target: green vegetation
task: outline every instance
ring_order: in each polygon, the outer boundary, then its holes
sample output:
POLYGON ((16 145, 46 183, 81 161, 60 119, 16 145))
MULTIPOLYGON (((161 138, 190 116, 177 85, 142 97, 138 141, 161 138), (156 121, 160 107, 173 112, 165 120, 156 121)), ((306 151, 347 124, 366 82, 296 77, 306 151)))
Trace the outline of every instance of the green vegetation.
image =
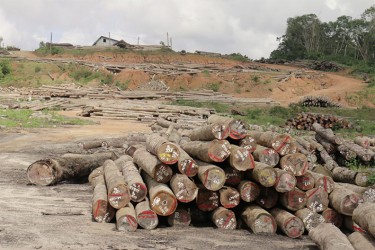
POLYGON ((218 92, 220 88, 220 85, 222 85, 218 82, 212 82, 214 83, 209 83, 207 86, 207 88, 214 91, 214 92, 218 92))
POLYGON ((10 74, 11 72, 11 68, 10 64, 8 60, 1 60, 0 63, 0 79, 4 78, 5 76, 10 74))
POLYGON ((45 128, 57 126, 68 125, 78 125, 93 124, 91 122, 77 118, 70 118, 59 115, 55 112, 51 111, 33 112, 35 111, 20 109, 22 110, 0 110, 0 125, 6 126, 8 128, 18 127, 27 128, 45 128))
POLYGON ((257 75, 253 75, 255 76, 251 76, 251 80, 255 83, 259 83, 260 77, 257 75))
POLYGON ((41 71, 41 67, 38 65, 37 65, 34 70, 35 73, 37 73, 41 71))
POLYGON ((225 57, 229 59, 238 61, 243 62, 248 62, 251 60, 247 57, 249 56, 243 55, 240 53, 233 53, 225 56, 225 57))

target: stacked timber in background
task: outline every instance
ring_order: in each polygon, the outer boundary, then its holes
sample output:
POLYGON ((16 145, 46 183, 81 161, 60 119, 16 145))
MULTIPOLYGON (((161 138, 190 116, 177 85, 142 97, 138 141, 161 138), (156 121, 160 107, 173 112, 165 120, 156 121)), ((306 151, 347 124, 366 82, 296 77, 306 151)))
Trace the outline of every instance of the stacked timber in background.
MULTIPOLYGON (((116 226, 119 231, 135 231, 138 226, 147 229, 153 229, 166 222, 171 226, 205 225, 210 224, 222 229, 231 230, 245 226, 255 233, 275 233, 278 229, 290 238, 298 238, 306 231, 319 246, 326 246, 343 236, 338 228, 349 227, 345 230, 362 232, 349 237, 350 242, 358 238, 366 244, 374 244, 373 214, 375 201, 375 188, 368 186, 368 174, 351 170, 341 166, 327 152, 331 144, 345 156, 352 149, 361 160, 367 159, 360 152, 359 147, 369 154, 371 149, 366 149, 355 143, 348 142, 316 123, 313 126, 317 138, 307 137, 292 138, 292 136, 269 131, 263 132, 246 130, 247 124, 230 118, 212 115, 206 125, 193 128, 183 135, 174 124, 164 127, 160 126, 158 132, 140 136, 139 142, 127 137, 106 144, 123 148, 122 154, 127 153, 118 159, 111 159, 112 155, 107 155, 108 160, 95 165, 96 169, 90 174, 89 179, 94 188, 93 201, 93 217, 96 222, 112 222, 116 213, 116 226), (316 233, 319 228, 326 230, 331 239, 316 233), (331 222, 333 226, 324 226, 331 222)), ((36 162, 29 167, 28 176, 32 183, 43 185, 53 184, 57 181, 34 181, 45 180, 46 175, 39 176, 46 165, 36 162)), ((368 164, 372 164, 374 159, 372 154, 368 164)), ((357 139, 358 144, 364 141, 357 139)))
POLYGON ((286 126, 294 128, 300 130, 312 130, 312 126, 314 123, 318 123, 325 128, 332 128, 336 129, 343 128, 350 128, 352 127, 351 123, 347 120, 346 119, 329 114, 330 115, 324 114, 311 113, 301 112, 303 113, 299 113, 294 117, 286 121, 286 126))
POLYGON ((304 96, 300 101, 298 104, 299 104, 306 107, 330 107, 341 108, 342 106, 341 104, 333 101, 328 97, 324 96, 304 96))

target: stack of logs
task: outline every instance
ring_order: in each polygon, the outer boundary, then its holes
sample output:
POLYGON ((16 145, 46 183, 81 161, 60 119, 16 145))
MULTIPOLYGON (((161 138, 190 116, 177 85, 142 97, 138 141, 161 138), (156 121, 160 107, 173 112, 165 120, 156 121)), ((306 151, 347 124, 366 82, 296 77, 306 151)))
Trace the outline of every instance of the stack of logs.
POLYGON ((341 104, 333 101, 328 97, 324 96, 304 96, 300 102, 299 103, 300 105, 308 107, 332 107, 341 108, 342 106, 341 104))
MULTIPOLYGON (((183 137, 172 125, 147 135, 136 143, 123 142, 124 155, 118 157, 110 151, 85 155, 74 155, 70 154, 51 159, 40 160, 30 165, 27 172, 30 182, 39 185, 51 185, 63 180, 89 175, 88 180, 94 188, 92 207, 93 219, 98 222, 112 222, 115 217, 117 229, 121 231, 134 231, 138 228, 153 229, 164 220, 171 226, 179 225, 184 226, 211 223, 219 228, 229 230, 239 228, 246 225, 254 233, 276 233, 277 228, 290 238, 299 238, 306 230, 317 244, 326 249, 338 240, 352 250, 351 242, 356 249, 358 244, 365 246, 374 246, 375 228, 375 187, 369 187, 369 173, 354 171, 340 166, 332 159, 324 146, 318 142, 321 138, 338 148, 345 154, 352 150, 360 157, 359 145, 355 146, 317 124, 313 125, 318 141, 311 137, 293 138, 289 135, 270 132, 248 131, 242 121, 216 115, 212 115, 207 119, 207 124, 191 129, 183 137), (345 228, 353 232, 348 239, 338 228, 345 228)), ((369 147, 365 152, 370 153, 369 147)))
POLYGON ((302 112, 303 113, 299 113, 294 117, 292 118, 287 120, 286 125, 290 127, 295 128, 299 130, 312 130, 312 126, 315 122, 319 124, 325 128, 331 128, 335 129, 344 128, 350 128, 352 127, 351 123, 347 120, 346 119, 329 114, 308 113, 302 112))

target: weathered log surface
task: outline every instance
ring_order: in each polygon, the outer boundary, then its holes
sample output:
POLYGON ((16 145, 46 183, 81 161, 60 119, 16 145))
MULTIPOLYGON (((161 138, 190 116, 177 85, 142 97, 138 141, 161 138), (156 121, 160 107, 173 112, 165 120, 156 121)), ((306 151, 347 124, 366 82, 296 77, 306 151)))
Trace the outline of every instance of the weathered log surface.
POLYGON ((62 157, 39 160, 33 163, 28 167, 27 172, 27 176, 29 180, 32 184, 45 186, 52 185, 65 180, 70 180, 87 176, 95 169, 103 165, 104 161, 110 159, 114 160, 118 157, 112 152, 104 152, 89 155, 73 154, 67 154, 62 157))
POLYGON ((344 215, 352 215, 354 210, 359 204, 363 202, 361 195, 354 192, 348 189, 340 187, 337 188, 336 188, 330 193, 329 197, 330 205, 336 210, 340 213, 344 215))
POLYGON ((246 207, 244 211, 240 214, 242 218, 246 224, 255 234, 260 233, 276 233, 276 231, 277 227, 276 222, 272 215, 262 208, 258 206, 254 205, 253 205, 246 207))
POLYGON ((225 186, 219 190, 220 202, 221 206, 225 208, 233 208, 239 205, 240 201, 240 194, 238 190, 232 187, 226 186, 225 186))
POLYGON ((260 189, 259 185, 254 182, 245 180, 241 181, 237 188, 239 191, 241 199, 246 202, 250 202, 254 201, 259 197, 261 189, 260 189))
POLYGON ((323 188, 319 187, 316 187, 312 189, 307 191, 306 192, 306 196, 307 198, 306 203, 306 207, 315 212, 321 212, 327 209, 329 204, 328 194, 323 188))
POLYGON ((157 214, 151 209, 150 204, 148 199, 144 200, 146 201, 141 201, 136 205, 135 210, 137 218, 138 223, 142 228, 150 230, 154 229, 158 226, 159 222, 157 214))
POLYGON ((178 207, 174 213, 170 215, 169 215, 167 220, 169 225, 173 227, 185 227, 190 225, 191 221, 190 209, 189 209, 178 207))
POLYGON ((254 160, 268 165, 273 167, 277 165, 278 164, 280 160, 280 156, 279 155, 274 149, 261 146, 258 145, 252 154, 254 158, 254 160))
POLYGON ((342 226, 343 222, 343 216, 340 214, 335 210, 331 208, 326 208, 321 214, 325 220, 325 222, 334 224, 336 226, 339 228, 342 226))
POLYGON ((374 249, 375 249, 375 239, 373 238, 369 235, 365 233, 355 232, 354 232, 348 236, 348 239, 354 248, 355 250, 374 249))
POLYGON ((314 228, 309 231, 309 235, 312 240, 322 249, 327 250, 338 250, 336 249, 345 250, 354 250, 353 246, 351 244, 348 239, 337 227, 330 223, 321 223, 314 228))
POLYGON ((308 164, 307 157, 303 154, 299 153, 295 153, 293 154, 288 154, 284 156, 280 159, 280 167, 283 169, 292 173, 296 176, 301 176, 305 174, 308 168, 308 164))
POLYGON ((134 207, 132 203, 128 203, 125 207, 123 207, 116 212, 116 226, 118 231, 125 231, 132 232, 136 231, 136 230, 138 226, 137 219, 134 207))
POLYGON ((193 201, 196 197, 198 193, 198 189, 195 183, 191 180, 185 175, 179 174, 175 174, 170 181, 170 185, 176 197, 179 202, 187 203, 193 201))
POLYGON ((299 210, 294 214, 303 221, 306 230, 309 231, 316 227, 320 224, 325 222, 325 220, 322 215, 318 214, 319 213, 314 212, 307 208, 304 208, 299 210))
POLYGON ((237 222, 236 217, 234 212, 230 210, 223 207, 219 207, 213 211, 212 216, 212 220, 215 225, 220 229, 232 230, 236 229, 237 225, 237 222))
POLYGON ((263 163, 257 162, 255 162, 255 166, 251 173, 251 177, 260 184, 265 187, 270 187, 274 186, 276 182, 277 176, 275 169, 263 163))
MULTIPOLYGON (((104 182, 96 184, 96 185, 94 189, 92 201, 92 211, 93 219, 97 222, 109 222, 114 218, 115 214, 115 209, 109 204, 107 194, 107 190, 106 186, 104 182)), ((103 182, 104 180, 102 176, 103 182)))
POLYGON ((210 141, 216 139, 222 140, 226 139, 229 135, 229 128, 227 124, 216 123, 212 123, 207 125, 201 126, 194 129, 190 132, 190 136, 189 136, 192 141, 210 141))
POLYGON ((297 180, 296 187, 297 187, 302 190, 305 191, 312 189, 315 185, 315 181, 311 173, 309 171, 304 174, 305 175, 300 176, 296 176, 296 182, 297 180))
POLYGON ((243 171, 249 170, 254 168, 255 165, 253 156, 251 155, 249 151, 241 147, 235 145, 231 145, 229 160, 229 164, 234 168, 238 170, 243 171))
POLYGON ((307 201, 307 197, 306 193, 302 191, 297 188, 294 188, 294 189, 288 192, 282 193, 280 195, 280 203, 286 208, 292 211, 296 211, 301 209, 304 207, 305 207, 307 201))
POLYGON ((189 155, 195 158, 205 162, 222 162, 229 157, 231 148, 229 142, 225 140, 216 140, 216 139, 209 142, 195 141, 186 142, 181 145, 181 148, 185 150, 189 155))
POLYGON ((305 228, 303 223, 301 219, 288 212, 288 211, 276 208, 270 209, 270 213, 274 218, 277 224, 278 228, 280 228, 288 237, 293 238, 297 238, 301 236, 304 232, 305 228))
POLYGON ((287 171, 280 169, 275 168, 276 174, 277 172, 277 178, 273 188, 275 188, 277 192, 283 193, 288 192, 294 189, 296 186, 297 181, 294 175, 291 173, 287 171))
POLYGON ((353 214, 353 221, 359 225, 362 229, 366 231, 374 237, 375 237, 375 203, 374 203, 367 202, 362 204, 358 205, 358 207, 354 209, 353 214))
POLYGON ((224 170, 217 166, 207 163, 202 162, 198 162, 199 167, 198 172, 198 176, 201 182, 204 186, 205 188, 209 190, 216 191, 220 189, 224 186, 226 180, 226 176, 224 170))

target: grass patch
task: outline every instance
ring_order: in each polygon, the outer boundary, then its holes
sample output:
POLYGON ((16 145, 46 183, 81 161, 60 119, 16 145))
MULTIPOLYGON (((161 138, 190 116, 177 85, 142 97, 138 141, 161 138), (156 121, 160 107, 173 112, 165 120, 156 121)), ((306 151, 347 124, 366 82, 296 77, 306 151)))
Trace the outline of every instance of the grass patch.
POLYGON ((228 113, 230 110, 232 105, 215 102, 201 102, 185 100, 177 100, 170 103, 172 105, 186 106, 202 108, 206 108, 213 109, 218 113, 228 113))
POLYGON ((81 125, 94 124, 90 121, 77 118, 71 118, 60 115, 53 111, 47 111, 35 112, 31 110, 26 109, 14 110, 6 109, 8 110, 0 110, 0 125, 5 126, 8 128, 20 128, 18 127, 27 128, 48 128, 57 126, 70 125, 81 125))
POLYGON ((220 86, 221 84, 217 82, 213 82, 215 83, 211 83, 207 84, 207 88, 214 91, 214 92, 218 92, 220 90, 220 86))

